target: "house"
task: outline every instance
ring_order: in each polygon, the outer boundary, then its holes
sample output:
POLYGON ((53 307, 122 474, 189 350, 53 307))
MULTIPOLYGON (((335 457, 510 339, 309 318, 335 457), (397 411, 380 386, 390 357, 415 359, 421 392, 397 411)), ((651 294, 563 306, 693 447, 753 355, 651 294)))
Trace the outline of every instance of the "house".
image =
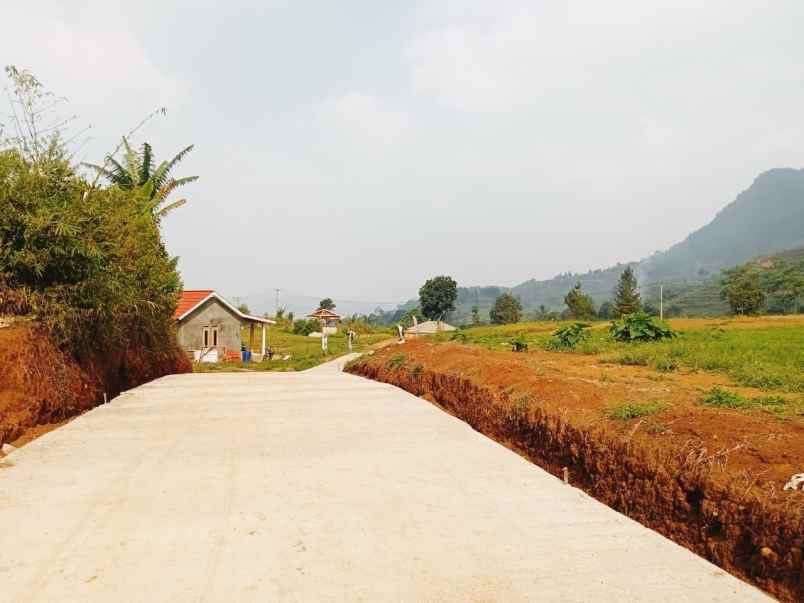
POLYGON ((341 320, 341 316, 328 309, 320 308, 308 315, 308 318, 318 319, 321 325, 322 333, 333 334, 337 332, 338 324, 341 320))
POLYGON ((427 321, 415 324, 415 325, 405 330, 405 336, 427 335, 434 334, 441 332, 454 331, 457 328, 442 321, 427 321))
POLYGON ((239 357, 242 343, 242 327, 249 326, 249 351, 254 347, 255 326, 259 325, 261 342, 260 351, 260 359, 265 355, 267 340, 266 326, 277 323, 268 319, 244 314, 213 290, 188 290, 181 293, 174 316, 177 323, 178 344, 191 355, 195 361, 216 362, 227 357, 239 357))

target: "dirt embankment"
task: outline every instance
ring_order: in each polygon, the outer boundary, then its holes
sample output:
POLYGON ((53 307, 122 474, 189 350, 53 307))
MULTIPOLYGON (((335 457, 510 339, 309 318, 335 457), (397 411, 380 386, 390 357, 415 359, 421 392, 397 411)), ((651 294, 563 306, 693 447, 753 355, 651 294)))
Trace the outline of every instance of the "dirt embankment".
POLYGON ((396 385, 431 401, 558 476, 568 467, 571 482, 601 501, 785 601, 804 601, 804 492, 782 492, 782 480, 801 470, 804 459, 804 429, 799 423, 708 408, 697 404, 706 375, 660 376, 639 367, 599 366, 593 360, 575 355, 548 353, 514 355, 464 346, 411 342, 382 350, 347 367, 350 372, 396 385), (625 421, 607 420, 604 410, 613 398, 620 401, 662 399, 668 409, 655 417, 625 421))
POLYGON ((58 423, 94 407, 103 402, 104 391, 110 399, 120 392, 166 374, 191 371, 189 361, 178 349, 153 352, 130 350, 110 355, 96 355, 79 363, 71 356, 57 349, 42 331, 29 323, 0 329, 0 445, 41 429, 42 425, 58 423))

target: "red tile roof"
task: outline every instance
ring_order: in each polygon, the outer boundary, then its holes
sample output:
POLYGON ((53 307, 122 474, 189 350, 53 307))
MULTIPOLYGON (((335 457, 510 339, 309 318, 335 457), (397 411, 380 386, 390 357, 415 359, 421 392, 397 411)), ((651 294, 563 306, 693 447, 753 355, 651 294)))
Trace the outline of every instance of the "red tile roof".
POLYGON ((176 310, 174 313, 173 317, 176 321, 183 315, 188 312, 214 292, 213 290, 186 290, 182 292, 178 301, 176 310))
POLYGON ((328 309, 320 308, 307 316, 312 318, 327 319, 340 319, 341 317, 337 314, 328 309))

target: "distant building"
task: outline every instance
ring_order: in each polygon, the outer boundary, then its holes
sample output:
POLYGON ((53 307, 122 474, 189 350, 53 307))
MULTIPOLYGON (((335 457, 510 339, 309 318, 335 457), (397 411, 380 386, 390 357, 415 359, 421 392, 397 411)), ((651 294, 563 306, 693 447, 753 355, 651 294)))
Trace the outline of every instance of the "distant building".
POLYGON ((405 336, 427 335, 450 331, 455 331, 457 328, 442 321, 424 321, 426 322, 419 323, 405 330, 405 336))
POLYGON ((232 358, 240 356, 242 342, 241 327, 249 325, 249 350, 253 349, 256 324, 260 326, 260 356, 264 357, 267 343, 267 326, 276 322, 268 319, 244 314, 213 290, 191 290, 182 292, 174 316, 177 323, 178 340, 181 347, 193 356, 193 361, 216 362, 228 357, 232 358))
POLYGON ((341 316, 330 310, 322 308, 320 308, 308 315, 308 318, 313 318, 318 320, 321 325, 322 333, 333 334, 337 332, 338 328, 338 324, 341 320, 341 316))

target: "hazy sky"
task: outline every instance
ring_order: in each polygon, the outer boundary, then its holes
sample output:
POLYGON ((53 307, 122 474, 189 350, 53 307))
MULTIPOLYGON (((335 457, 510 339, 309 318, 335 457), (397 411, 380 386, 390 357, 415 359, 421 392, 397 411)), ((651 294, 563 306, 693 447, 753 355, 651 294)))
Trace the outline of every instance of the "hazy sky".
POLYGON ((804 165, 804 3, 800 1, 541 2, 537 0, 323 1, 37 1, 3 0, 0 12, 0 62, 30 69, 53 91, 68 98, 79 123, 92 125, 92 137, 81 156, 95 162, 150 110, 167 105, 168 115, 151 121, 136 140, 150 140, 161 158, 193 142, 197 148, 176 174, 202 176, 183 192, 191 201, 168 218, 163 229, 171 252, 179 255, 185 286, 245 295, 281 288, 293 293, 390 302, 412 296, 428 276, 447 272, 462 285, 505 285, 637 259, 670 245, 707 222, 766 168, 804 165))

